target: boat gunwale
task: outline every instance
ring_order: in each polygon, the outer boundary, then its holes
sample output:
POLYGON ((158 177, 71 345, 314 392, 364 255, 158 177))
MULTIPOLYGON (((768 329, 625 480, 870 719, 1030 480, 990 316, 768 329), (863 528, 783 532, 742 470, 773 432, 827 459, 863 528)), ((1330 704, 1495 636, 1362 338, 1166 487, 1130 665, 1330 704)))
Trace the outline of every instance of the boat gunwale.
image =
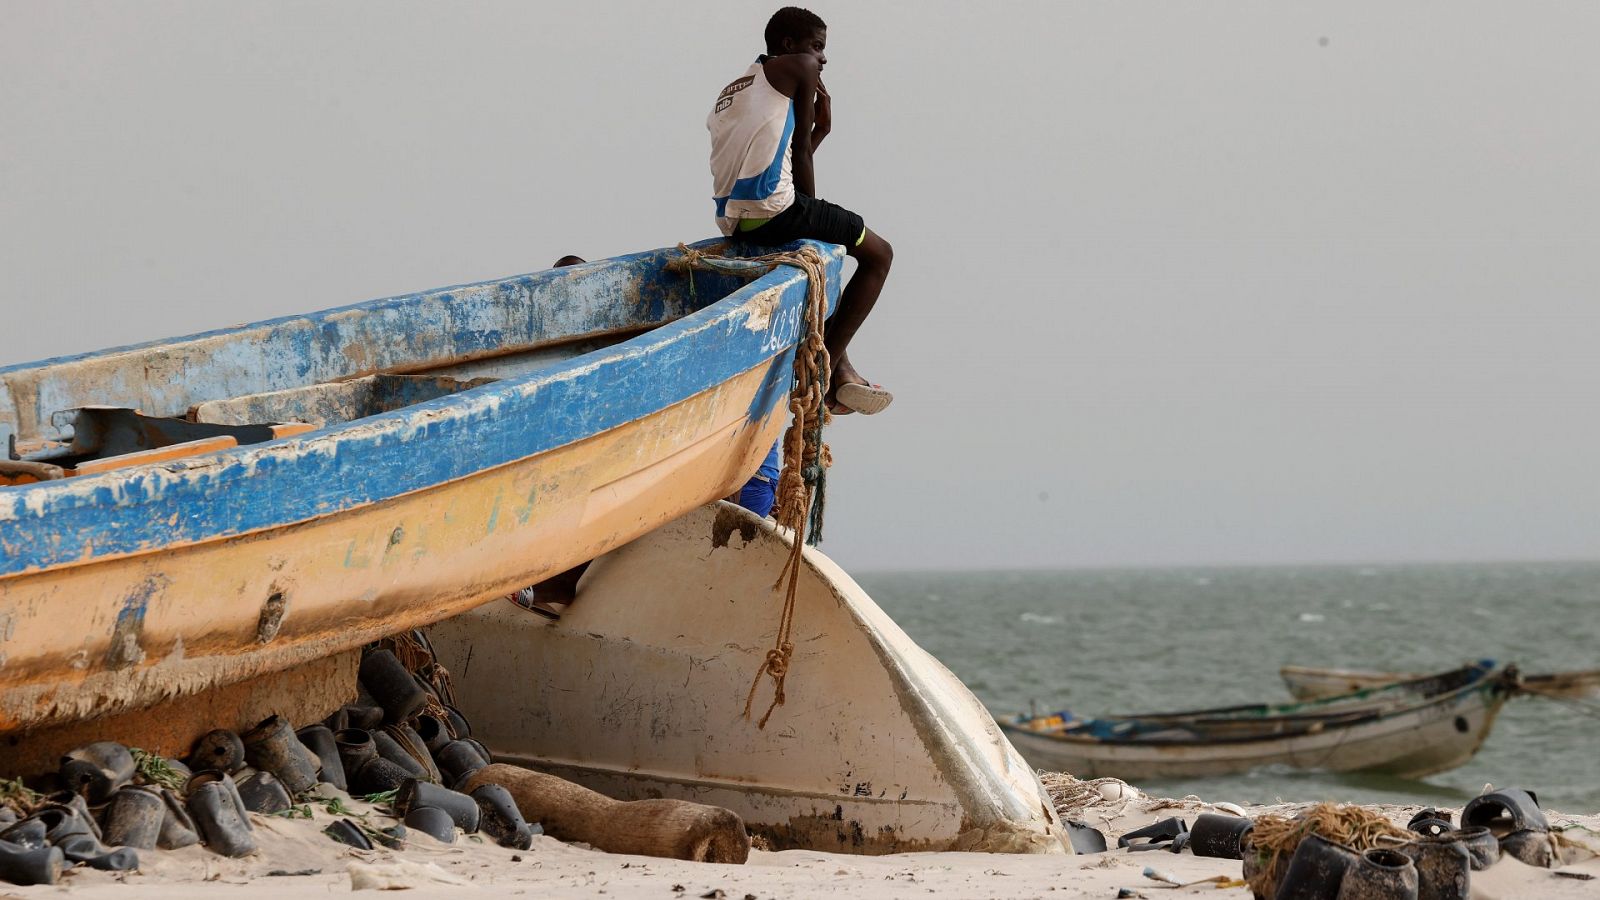
MULTIPOLYGON (((1280 676, 1287 682, 1302 678, 1322 681, 1367 680, 1378 682, 1388 676, 1394 677, 1360 690, 1371 690, 1433 677, 1412 672, 1392 672, 1379 670, 1328 668, 1294 665, 1284 665, 1279 668, 1280 676)), ((1600 682, 1600 668, 1586 669, 1562 670, 1540 673, 1522 673, 1520 677, 1523 685, 1530 688, 1537 685, 1561 685, 1571 682, 1600 682)), ((1324 697, 1308 698, 1307 702, 1324 697)))
POLYGON ((1497 669, 1506 669, 1491 660, 1482 660, 1437 673, 1421 675, 1387 684, 1373 686, 1332 696, 1274 704, 1250 704, 1175 712, 1135 714, 1105 717, 1159 721, 1168 720, 1193 720, 1228 713, 1244 713, 1259 711, 1264 713, 1251 721, 1282 718, 1315 717, 1318 713, 1269 712, 1307 709, 1315 707, 1332 708, 1359 703, 1371 705, 1388 699, 1390 694, 1397 697, 1412 693, 1425 698, 1447 695, 1459 687, 1472 684, 1497 669), (1431 683, 1444 682, 1457 677, 1466 679, 1452 686, 1426 693, 1431 683))
MULTIPOLYGON (((351 303, 305 313, 294 313, 182 335, 163 337, 152 340, 0 366, 0 377, 31 370, 50 368, 101 357, 107 358, 212 338, 244 334, 259 329, 303 321, 310 324, 318 324, 354 312, 381 312, 401 309, 421 298, 489 288, 508 283, 522 282, 555 270, 543 269, 505 276, 449 285, 351 303)), ((636 259, 671 251, 672 247, 590 261, 569 267, 575 275, 586 267, 600 267, 627 259, 636 259)), ((689 245, 697 248, 722 243, 727 239, 712 238, 689 245)), ((569 339, 553 339, 547 346, 556 346, 569 339)), ((575 335, 571 340, 585 339, 589 335, 575 335)), ((463 359, 476 359, 485 357, 463 355, 463 359)), ((357 373, 337 380, 362 376, 357 373)))
MULTIPOLYGON (((1507 667, 1496 667, 1484 671, 1480 677, 1453 690, 1422 698, 1415 703, 1371 711, 1357 718, 1332 722, 1331 728, 1231 736, 1198 735, 1184 738, 1136 737, 1103 737, 1026 728, 1016 719, 1000 721, 1001 727, 1008 732, 1028 735, 1071 746, 1093 746, 1175 748, 1251 744, 1315 736, 1330 733, 1334 729, 1344 729, 1387 721, 1432 707, 1459 704, 1478 692, 1491 695, 1484 708, 1494 710, 1509 698, 1510 693, 1500 690, 1507 667)), ((1281 720, 1271 717, 1248 720, 1220 720, 1226 722, 1247 721, 1251 724, 1268 723, 1281 720)), ((1185 722, 1171 721, 1175 728, 1185 722)))
POLYGON ((1025 731, 1011 735, 1031 753, 1050 754, 1050 766, 1060 770, 1154 780, 1248 773, 1267 766, 1286 765, 1302 770, 1340 772, 1389 771, 1395 760, 1410 759, 1424 752, 1431 761, 1425 766, 1404 769, 1405 777, 1423 777, 1461 765, 1480 750, 1508 696, 1503 695, 1457 713, 1483 717, 1478 727, 1451 733, 1471 746, 1441 752, 1444 742, 1419 745, 1418 752, 1384 755, 1384 759, 1367 765, 1330 767, 1323 764, 1334 754, 1362 747, 1388 746, 1421 730, 1437 727, 1441 720, 1427 719, 1395 723, 1363 723, 1350 729, 1307 735, 1289 735, 1273 745, 1265 742, 1245 746, 1221 741, 1204 744, 1124 744, 1052 740, 1046 735, 1025 731), (1307 755, 1320 755, 1323 763, 1307 764, 1296 760, 1307 755), (1206 750, 1235 751, 1227 755, 1207 754, 1206 750))
MULTIPOLYGON (((491 417, 505 401, 532 402, 543 390, 570 386, 603 365, 625 365, 671 349, 712 329, 748 330, 751 314, 739 322, 739 314, 753 298, 776 289, 781 299, 806 283, 805 271, 795 267, 776 266, 711 303, 625 340, 528 373, 405 407, 276 440, 232 448, 192 458, 155 463, 70 479, 0 487, 0 580, 286 527, 433 487, 534 456, 619 427, 641 415, 665 409, 753 367, 793 353, 794 339, 741 358, 739 366, 708 371, 700 380, 651 379, 678 384, 669 396, 610 422, 564 434, 505 459, 495 459, 400 490, 387 491, 297 516, 279 515, 250 527, 212 529, 196 536, 113 551, 97 552, 96 541, 83 538, 81 555, 38 553, 39 536, 27 532, 28 525, 48 527, 54 516, 87 510, 136 514, 171 485, 255 476, 257 466, 282 464, 289 473, 310 457, 381 446, 396 435, 403 445, 413 433, 442 425, 465 425, 474 415, 491 417)), ((838 273, 845 251, 836 245, 816 244, 833 275, 838 273)), ((273 322, 303 320, 309 316, 292 316, 203 334, 238 333, 273 322)), ((406 299, 392 298, 310 314, 314 318, 406 299)), ((837 302, 839 288, 837 276, 828 284, 828 307, 837 302)), ((630 256, 662 255, 663 267, 670 259, 671 247, 630 256)), ((52 361, 56 363, 117 352, 116 348, 52 361)), ((127 350, 162 346, 188 337, 130 346, 127 350)), ((711 239, 692 246, 724 246, 725 239, 711 239)), ((38 368, 38 362, 0 370, 38 368)), ((550 402, 553 406, 568 399, 560 396, 550 402)), ((798 308, 799 296, 789 299, 798 308)))

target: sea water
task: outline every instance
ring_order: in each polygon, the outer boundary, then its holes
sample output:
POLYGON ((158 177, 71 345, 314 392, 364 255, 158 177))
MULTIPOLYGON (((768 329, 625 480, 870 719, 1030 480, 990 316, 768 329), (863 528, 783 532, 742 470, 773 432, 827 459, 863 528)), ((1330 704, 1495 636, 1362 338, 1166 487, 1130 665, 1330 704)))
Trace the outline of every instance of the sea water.
MULTIPOLYGON (((918 643, 946 663, 999 718, 1019 711, 1068 709, 1083 715, 1160 711, 1290 699, 1277 671, 1282 664, 1433 672, 1485 657, 1518 664, 1526 673, 1600 667, 1600 564, 1496 564, 941 573, 864 573, 856 579, 918 643)), ((1147 782, 1138 786, 1165 796, 1196 794, 1214 802, 1333 801, 1460 804, 1489 784, 1532 788, 1547 808, 1589 813, 1600 811, 1600 701, 1578 704, 1519 696, 1505 706, 1479 755, 1461 768, 1420 779, 1268 769, 1246 775, 1147 782)))

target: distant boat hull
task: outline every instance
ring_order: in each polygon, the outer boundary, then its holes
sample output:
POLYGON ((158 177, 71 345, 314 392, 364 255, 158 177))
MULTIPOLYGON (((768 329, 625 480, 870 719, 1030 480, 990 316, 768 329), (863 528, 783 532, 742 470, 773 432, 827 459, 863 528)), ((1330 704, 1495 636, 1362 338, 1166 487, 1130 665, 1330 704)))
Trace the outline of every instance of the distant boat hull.
POLYGON ((1268 766, 1335 772, 1361 771, 1415 778, 1454 768, 1468 761, 1480 749, 1509 693, 1494 673, 1454 690, 1413 702, 1402 702, 1391 693, 1331 700, 1326 717, 1320 720, 1318 709, 1301 707, 1264 708, 1263 714, 1242 713, 1230 719, 1229 712, 1162 715, 1143 720, 1193 730, 1193 737, 1140 739, 1103 739, 1030 727, 1009 720, 1000 723, 1015 746, 1036 768, 1069 773, 1080 778, 1112 776, 1128 780, 1179 778, 1240 774, 1268 766))
POLYGON ((457 703, 497 759, 549 771, 618 798, 676 797, 729 807, 774 849, 809 849, 868 854, 955 849, 996 852, 1065 852, 1059 824, 1033 771, 1007 742, 988 713, 951 673, 909 639, 844 572, 815 550, 806 550, 794 621, 795 655, 788 675, 785 700, 762 731, 756 724, 773 696, 770 679, 760 678, 749 719, 741 711, 777 627, 782 598, 772 585, 791 547, 785 534, 747 511, 722 503, 701 508, 593 562, 579 586, 576 600, 558 622, 547 621, 506 601, 434 625, 430 638, 439 660, 451 671, 457 703))
MULTIPOLYGON (((1292 696, 1304 700, 1318 699, 1425 677, 1415 673, 1285 666, 1279 671, 1292 696)), ((1522 676, 1523 689, 1533 694, 1571 699, 1600 699, 1600 668, 1541 674, 1526 674, 1522 676)))
MULTIPOLYGON (((0 543, 8 553, 0 580, 0 733, 122 712, 292 666, 458 613, 600 554, 742 484, 781 432, 805 277, 786 266, 667 326, 561 364, 390 413, 238 450, 86 477, 0 489, 0 543)), ((842 253, 834 249, 828 266, 835 282, 842 253)))

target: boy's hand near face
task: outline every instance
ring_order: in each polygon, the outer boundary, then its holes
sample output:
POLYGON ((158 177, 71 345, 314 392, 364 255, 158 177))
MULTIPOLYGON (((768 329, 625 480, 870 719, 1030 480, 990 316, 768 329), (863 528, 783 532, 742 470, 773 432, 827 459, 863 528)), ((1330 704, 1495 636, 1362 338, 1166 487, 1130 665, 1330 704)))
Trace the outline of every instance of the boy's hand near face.
POLYGON ((819 76, 816 86, 816 94, 814 102, 814 108, 813 127, 811 135, 811 141, 813 152, 831 130, 831 97, 819 76))

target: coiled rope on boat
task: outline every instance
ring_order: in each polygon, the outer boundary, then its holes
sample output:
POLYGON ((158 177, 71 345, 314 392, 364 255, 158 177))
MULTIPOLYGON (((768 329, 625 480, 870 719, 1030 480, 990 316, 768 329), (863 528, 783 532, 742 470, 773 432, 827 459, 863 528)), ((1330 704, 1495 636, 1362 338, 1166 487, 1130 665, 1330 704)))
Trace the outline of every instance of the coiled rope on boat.
POLYGON ((785 703, 785 684, 794 648, 791 638, 799 577, 804 546, 821 543, 827 470, 832 464, 831 452, 821 436, 828 417, 825 400, 832 366, 823 337, 827 310, 825 258, 814 246, 755 257, 737 258, 711 255, 679 243, 680 259, 669 262, 669 268, 691 271, 695 269, 764 273, 781 264, 804 270, 808 280, 803 337, 795 350, 794 382, 789 401, 791 420, 783 439, 783 468, 776 490, 774 519, 791 533, 791 552, 774 585, 774 590, 784 588, 784 602, 775 639, 753 681, 744 708, 744 717, 749 718, 763 676, 773 679, 773 698, 757 726, 763 730, 774 710, 785 703))

